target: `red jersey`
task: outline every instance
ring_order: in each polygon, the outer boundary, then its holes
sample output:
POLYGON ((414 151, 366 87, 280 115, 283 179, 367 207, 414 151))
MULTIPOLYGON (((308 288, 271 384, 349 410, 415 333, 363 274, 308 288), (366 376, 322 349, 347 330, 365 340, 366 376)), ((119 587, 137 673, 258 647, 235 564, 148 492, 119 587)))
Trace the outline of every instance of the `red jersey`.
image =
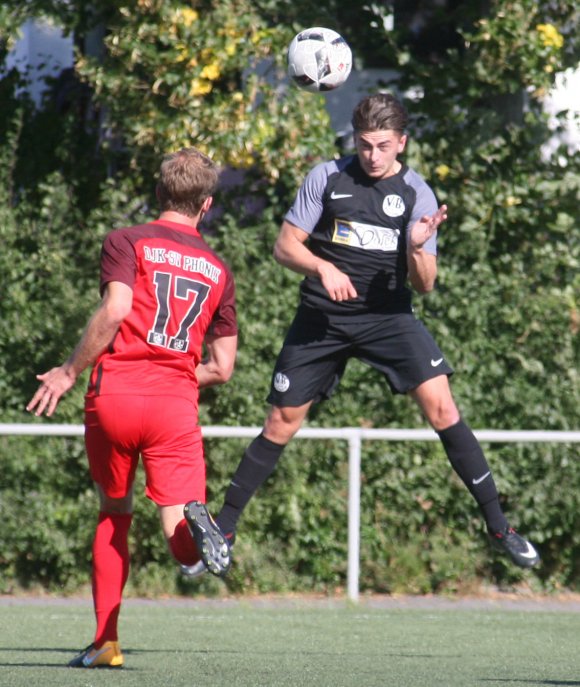
POLYGON ((201 358, 203 341, 206 334, 217 336, 233 336, 237 334, 234 281, 229 268, 201 237, 197 230, 182 224, 159 220, 145 224, 119 229, 109 233, 103 244, 101 258, 101 293, 109 282, 116 281, 129 285, 133 292, 132 308, 111 344, 98 358, 91 373, 88 395, 118 394, 183 396, 197 401, 197 384, 195 369, 201 358))

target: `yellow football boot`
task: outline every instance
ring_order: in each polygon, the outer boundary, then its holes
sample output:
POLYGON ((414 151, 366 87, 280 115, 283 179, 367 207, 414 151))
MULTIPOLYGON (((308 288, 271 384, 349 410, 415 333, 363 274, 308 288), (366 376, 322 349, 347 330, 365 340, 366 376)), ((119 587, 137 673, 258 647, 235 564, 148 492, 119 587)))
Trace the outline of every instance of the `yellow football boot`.
POLYGON ((123 656, 120 649, 119 643, 115 641, 106 641, 101 647, 97 648, 92 644, 82 651, 68 663, 68 667, 79 668, 121 668, 123 665, 123 656))

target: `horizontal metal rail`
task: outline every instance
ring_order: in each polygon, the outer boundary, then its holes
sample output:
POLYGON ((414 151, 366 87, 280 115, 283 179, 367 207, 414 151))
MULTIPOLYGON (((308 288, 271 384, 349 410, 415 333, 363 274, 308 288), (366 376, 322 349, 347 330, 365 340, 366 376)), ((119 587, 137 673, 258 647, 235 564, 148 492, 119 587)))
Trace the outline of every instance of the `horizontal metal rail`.
MULTIPOLYGON (((329 439, 349 439, 354 436, 367 440, 402 441, 439 441, 438 435, 432 429, 373 429, 352 427, 332 428, 312 428, 301 428, 295 437, 300 438, 329 439)), ((494 443, 580 443, 580 431, 552 430, 473 430, 479 441, 494 443)), ((0 423, 0 435, 76 436, 84 436, 84 426, 76 424, 38 423, 0 423)), ((241 438, 255 437, 262 430, 261 426, 209 426, 202 427, 204 436, 208 437, 241 438)))
MULTIPOLYGON (((432 429, 371 429, 351 427, 342 428, 301 428, 295 438, 316 439, 333 439, 348 441, 349 471, 348 498, 348 546, 347 591, 349 599, 356 602, 359 596, 360 556, 360 502, 361 480, 361 445, 363 440, 372 441, 439 441, 438 435, 432 429)), ((473 430, 479 441, 487 443, 580 443, 580 431, 506 430, 473 430)), ((84 425, 42 423, 0 423, 0 435, 73 436, 84 436, 84 425)), ((253 438, 261 432, 262 427, 203 426, 203 437, 232 438, 253 438)))

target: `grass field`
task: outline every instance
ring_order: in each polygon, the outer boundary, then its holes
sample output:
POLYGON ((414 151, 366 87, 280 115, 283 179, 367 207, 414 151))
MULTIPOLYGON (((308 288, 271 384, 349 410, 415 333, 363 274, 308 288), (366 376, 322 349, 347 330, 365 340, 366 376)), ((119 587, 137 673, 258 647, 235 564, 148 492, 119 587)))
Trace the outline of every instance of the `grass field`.
POLYGON ((580 685, 580 605, 513 604, 507 608, 503 604, 393 600, 386 604, 363 601, 358 605, 322 599, 286 600, 127 601, 122 610, 120 628, 125 667, 121 670, 75 670, 64 667, 68 660, 91 640, 93 628, 92 606, 88 600, 1 599, 0 603, 0 687, 254 687, 468 687, 474 685, 510 687, 540 685, 580 685))

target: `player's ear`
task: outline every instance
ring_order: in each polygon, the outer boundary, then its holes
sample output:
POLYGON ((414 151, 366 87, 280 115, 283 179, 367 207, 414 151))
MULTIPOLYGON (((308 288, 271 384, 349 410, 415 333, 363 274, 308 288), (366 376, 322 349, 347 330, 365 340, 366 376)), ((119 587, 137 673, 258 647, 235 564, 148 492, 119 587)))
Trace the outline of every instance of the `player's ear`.
POLYGON ((211 207, 213 203, 213 198, 212 196, 208 196, 203 202, 201 209, 201 210, 204 214, 208 212, 211 207))
POLYGON ((404 151, 407 141, 407 136, 406 134, 402 134, 399 140, 398 147, 398 153, 402 153, 404 151))

